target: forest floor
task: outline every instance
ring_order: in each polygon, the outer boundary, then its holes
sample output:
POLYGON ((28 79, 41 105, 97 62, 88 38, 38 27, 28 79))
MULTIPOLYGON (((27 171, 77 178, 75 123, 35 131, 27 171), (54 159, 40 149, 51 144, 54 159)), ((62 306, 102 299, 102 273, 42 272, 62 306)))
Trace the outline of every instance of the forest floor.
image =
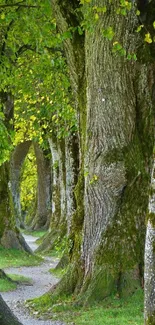
MULTIPOLYGON (((2 258, 0 261, 0 268, 4 269, 6 273, 29 277, 31 279, 31 283, 27 283, 27 285, 19 284, 16 290, 1 293, 3 297, 14 313, 24 325, 63 325, 67 324, 86 325, 143 325, 143 290, 139 288, 134 294, 128 297, 119 299, 118 295, 113 295, 112 297, 108 297, 103 301, 92 306, 82 307, 76 307, 74 303, 74 296, 69 298, 65 297, 58 303, 48 306, 47 300, 45 306, 44 296, 40 297, 50 289, 55 284, 59 281, 57 277, 49 272, 51 270, 55 271, 54 268, 57 264, 59 258, 46 256, 43 262, 39 257, 30 256, 25 262, 24 255, 19 254, 17 255, 14 251, 10 253, 8 251, 4 252, 1 248, 0 254, 2 258), (33 299, 32 314, 30 315, 29 310, 25 305, 25 300, 35 298, 40 296, 36 303, 33 299), (14 265, 17 267, 10 267, 10 265, 14 265)), ((37 238, 30 235, 24 235, 25 239, 33 251, 39 246, 35 242, 37 238)))
MULTIPOLYGON (((43 320, 39 317, 39 319, 35 319, 34 316, 29 315, 28 309, 24 305, 25 300, 35 298, 33 297, 38 297, 42 295, 49 290, 52 286, 58 282, 58 279, 49 272, 49 269, 55 267, 58 261, 56 258, 46 257, 44 260, 44 262, 37 266, 28 266, 12 268, 13 267, 6 268, 3 270, 7 273, 15 274, 24 276, 28 276, 32 279, 32 284, 28 285, 19 285, 15 291, 11 291, 2 293, 2 296, 9 306, 14 313, 22 323, 24 325, 65 325, 61 321, 57 321, 43 320)), ((30 235, 24 235, 25 239, 33 251, 39 246, 35 242, 37 238, 30 235)))

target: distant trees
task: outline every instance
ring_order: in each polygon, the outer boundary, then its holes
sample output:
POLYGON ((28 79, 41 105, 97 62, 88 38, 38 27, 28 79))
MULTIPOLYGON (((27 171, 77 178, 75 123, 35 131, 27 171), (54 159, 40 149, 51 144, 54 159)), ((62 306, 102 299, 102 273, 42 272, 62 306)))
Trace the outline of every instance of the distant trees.
MULTIPOLYGON (((38 160, 38 197, 38 209, 32 227, 44 226, 46 222, 45 213, 40 213, 39 208, 47 212, 48 199, 50 195, 49 180, 51 176, 51 215, 49 231, 42 245, 43 250, 49 247, 67 234, 70 268, 52 293, 52 295, 76 293, 77 301, 86 303, 102 299, 113 292, 123 295, 125 291, 131 292, 142 283, 144 263, 145 218, 148 205, 150 178, 154 141, 154 89, 155 79, 153 42, 155 13, 152 1, 147 4, 144 25, 139 26, 140 14, 136 5, 129 1, 104 1, 98 0, 65 1, 51 0, 51 2, 33 1, 32 7, 29 13, 19 5, 3 9, 3 16, 5 28, 1 26, 3 41, 1 45, 3 73, 8 69, 7 88, 3 77, 2 89, 8 88, 14 96, 15 114, 11 115, 10 120, 15 119, 14 123, 16 152, 23 141, 34 141, 36 156, 38 160), (42 156, 48 147, 51 157, 51 175, 50 171, 49 160, 42 156), (16 40, 14 36, 14 27, 16 31, 16 40), (20 25, 24 26, 21 32, 20 25)), ((8 201, 8 172, 3 164, 1 170, 5 184, 4 199, 8 201)), ((148 310, 150 303, 146 302, 146 322, 154 323, 154 304, 151 310, 151 316, 148 310)), ((153 232, 152 209, 148 230, 153 232)), ((149 266, 149 252, 146 251, 146 274, 149 266)), ((11 220, 9 211, 6 220, 11 220)), ((153 287, 152 281, 149 287, 150 292, 153 287)), ((150 250, 153 251, 152 239, 150 250)), ((10 207, 4 203, 3 208, 10 207)), ((4 107, 2 113, 6 116, 4 107)))

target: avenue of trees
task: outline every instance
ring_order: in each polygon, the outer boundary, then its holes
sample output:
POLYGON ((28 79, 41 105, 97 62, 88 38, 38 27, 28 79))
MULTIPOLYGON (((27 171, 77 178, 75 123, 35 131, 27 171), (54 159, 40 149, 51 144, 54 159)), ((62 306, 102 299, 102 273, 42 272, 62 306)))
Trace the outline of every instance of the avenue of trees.
MULTIPOLYGON (((59 242, 66 240, 66 249, 60 264, 64 262, 69 263, 68 271, 51 291, 51 300, 59 296, 74 294, 78 304, 87 304, 102 300, 116 291, 120 296, 133 293, 139 285, 145 288, 145 325, 155 325, 155 233, 154 158, 155 52, 155 1, 93 0, 25 0, 21 1, 11 0, 3 0, 0 4, 0 165, 0 242, 4 247, 22 249, 31 252, 20 232, 20 227, 24 227, 24 217, 29 213, 28 222, 30 229, 44 229, 49 230, 38 250, 51 250, 59 242), (31 192, 33 197, 24 197, 20 189, 24 173, 26 158, 36 166, 36 191, 31 192), (33 199, 33 206, 25 202, 33 199)), ((0 297, 0 316, 4 325, 14 324, 19 324, 0 297)))

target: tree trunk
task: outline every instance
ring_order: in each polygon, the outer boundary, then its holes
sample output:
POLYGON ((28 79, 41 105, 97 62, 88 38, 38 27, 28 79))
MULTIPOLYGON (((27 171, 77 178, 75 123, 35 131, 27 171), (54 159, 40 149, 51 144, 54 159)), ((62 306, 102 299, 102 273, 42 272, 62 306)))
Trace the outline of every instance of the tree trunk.
POLYGON ((6 163, 1 166, 0 167, 0 241, 1 245, 7 248, 11 248, 22 249, 30 253, 31 253, 31 250, 20 233, 17 227, 16 226, 16 221, 13 214, 12 206, 11 189, 11 185, 9 181, 9 163, 6 163))
POLYGON ((18 319, 14 316, 12 312, 5 302, 1 296, 0 297, 0 324, 3 325, 22 325, 22 323, 18 321, 18 319))
MULTIPOLYGON (((143 265, 143 260, 145 229, 145 214, 148 202, 149 171, 151 166, 150 158, 152 154, 153 142, 153 110, 151 94, 154 81, 153 70, 153 65, 144 63, 141 56, 137 62, 133 60, 129 61, 125 57, 112 53, 112 45, 110 41, 103 37, 103 31, 111 25, 115 31, 115 38, 128 53, 139 53, 142 46, 143 40, 137 38, 135 31, 138 23, 134 8, 126 16, 116 15, 115 11, 119 5, 119 1, 112 3, 106 2, 107 12, 92 25, 92 30, 86 32, 85 46, 87 93, 87 119, 85 132, 85 105, 84 93, 85 85, 84 78, 78 78, 77 67, 81 61, 85 62, 82 44, 79 51, 78 44, 79 36, 74 35, 73 40, 67 40, 64 44, 68 66, 70 71, 72 86, 76 93, 80 116, 80 150, 81 156, 80 163, 84 157, 85 181, 84 208, 84 222, 82 252, 80 259, 80 247, 81 227, 75 227, 74 238, 72 244, 72 259, 73 265, 68 274, 61 281, 54 294, 59 294, 63 291, 69 293, 76 291, 85 301, 100 300, 112 292, 117 291, 123 295, 124 289, 124 283, 126 283, 130 292, 134 290, 140 280, 134 281, 133 273, 137 272, 138 265, 143 265), (81 97, 81 89, 84 89, 81 97), (79 266, 81 261, 81 273, 79 266), (75 56, 77 60, 75 65, 75 56)), ((72 22, 73 14, 78 2, 74 1, 73 6, 68 0, 61 3, 55 0, 51 0, 59 29, 63 33, 72 22)), ((82 226, 83 215, 82 200, 83 187, 82 183, 83 175, 81 162, 81 171, 76 192, 77 210, 75 225, 79 222, 82 226)), ((102 0, 94 1, 87 5, 85 12, 96 6, 102 7, 102 0)), ((77 24, 78 15, 76 14, 75 20, 77 24)))
POLYGON ((21 213, 20 192, 20 183, 21 169, 25 158, 29 150, 31 143, 31 141, 27 141, 17 145, 11 156, 10 167, 10 175, 11 189, 13 205, 13 213, 18 227, 20 226, 22 222, 21 213))
MULTIPOLYGON (((0 241, 1 245, 7 248, 11 248, 22 249, 30 253, 33 253, 29 247, 20 233, 16 226, 16 222, 14 214, 14 204, 11 189, 10 170, 10 166, 8 162, 7 162, 0 166, 0 241)), ((14 109, 14 101, 11 93, 0 92, 0 101, 2 105, 4 116, 5 114, 5 124, 9 132, 12 128, 12 123, 9 123, 11 119, 13 123, 14 109)))
POLYGON ((62 227, 65 226, 66 222, 66 204, 67 206, 66 197, 66 172, 65 155, 65 141, 66 140, 62 139, 58 141, 58 146, 59 164, 59 174, 60 192, 60 203, 61 211, 60 224, 62 224, 62 227))
POLYGON ((38 183, 37 188, 37 207, 36 214, 34 218, 31 226, 33 230, 35 230, 43 228, 48 229, 50 220, 51 200, 51 175, 50 164, 50 160, 49 158, 45 156, 45 154, 42 149, 41 149, 37 143, 34 143, 34 149, 36 158, 37 168, 38 183))
MULTIPOLYGON (((92 34, 87 31, 85 46, 86 50, 87 108, 87 129, 85 165, 89 173, 85 179, 85 194, 84 203, 85 207, 84 232, 82 250, 82 257, 85 275, 81 293, 87 292, 84 300, 102 299, 113 291, 117 290, 123 295, 125 281, 127 286, 126 290, 132 291, 137 284, 133 283, 133 269, 143 263, 144 239, 145 233, 145 214, 147 209, 149 178, 148 169, 151 165, 150 160, 153 144, 153 109, 151 97, 152 85, 149 84, 151 73, 146 65, 138 62, 129 62, 123 57, 113 55, 111 44, 107 39, 103 40, 102 31, 108 26, 113 26, 116 33, 116 37, 127 51, 137 54, 137 41, 134 31, 137 24, 136 13, 132 10, 126 17, 109 15, 108 10, 103 19, 99 19, 92 34), (124 280, 131 274, 131 280, 124 280), (146 143, 142 144, 144 138, 146 143)), ((117 8, 118 2, 114 4, 107 4, 108 9, 112 12, 117 8)), ((102 1, 94 1, 92 5, 102 6, 102 1)))
POLYGON ((79 164, 79 156, 78 158, 79 149, 78 136, 75 134, 71 135, 65 140, 66 142, 66 159, 65 157, 66 163, 66 190, 67 210, 67 231, 68 237, 71 232, 72 218, 76 211, 76 200, 74 191, 78 180, 79 164))
POLYGON ((59 158, 60 160, 58 149, 58 144, 57 140, 54 136, 51 138, 49 138, 49 142, 52 158, 52 215, 50 225, 50 229, 58 227, 61 215, 61 196, 60 191, 61 193, 60 186, 60 169, 59 158))
POLYGON ((155 245, 155 194, 155 162, 154 160, 153 170, 152 168, 151 187, 151 193, 149 201, 149 212, 147 216, 147 231, 146 235, 145 252, 145 271, 144 275, 145 287, 145 298, 144 311, 145 325, 154 325, 155 323, 155 253, 154 249, 155 245))
POLYGON ((65 175, 66 171, 65 166, 65 148, 63 148, 63 142, 61 143, 54 135, 48 139, 50 147, 52 158, 52 186, 51 184, 52 190, 52 209, 51 213, 50 224, 48 233, 45 237, 42 244, 40 246, 37 251, 47 250, 52 249, 65 234, 66 232, 66 194, 65 175))

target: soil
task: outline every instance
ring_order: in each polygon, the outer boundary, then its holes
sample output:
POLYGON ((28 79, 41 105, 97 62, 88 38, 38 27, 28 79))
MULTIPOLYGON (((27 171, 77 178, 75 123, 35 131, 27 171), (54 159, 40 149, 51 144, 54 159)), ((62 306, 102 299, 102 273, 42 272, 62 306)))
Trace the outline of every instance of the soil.
MULTIPOLYGON (((49 273, 49 269, 54 267, 58 264, 58 259, 46 257, 44 261, 41 265, 32 267, 7 268, 3 270, 7 273, 22 275, 28 277, 32 279, 32 285, 19 285, 15 291, 5 292, 1 294, 3 298, 9 306, 13 312, 23 325, 66 325, 60 321, 55 321, 39 319, 35 318, 29 314, 28 309, 24 305, 25 300, 40 296, 49 290, 52 286, 58 282, 58 279, 49 273)), ((24 235, 25 240, 33 251, 39 246, 34 242, 38 239, 28 235, 24 235)))

